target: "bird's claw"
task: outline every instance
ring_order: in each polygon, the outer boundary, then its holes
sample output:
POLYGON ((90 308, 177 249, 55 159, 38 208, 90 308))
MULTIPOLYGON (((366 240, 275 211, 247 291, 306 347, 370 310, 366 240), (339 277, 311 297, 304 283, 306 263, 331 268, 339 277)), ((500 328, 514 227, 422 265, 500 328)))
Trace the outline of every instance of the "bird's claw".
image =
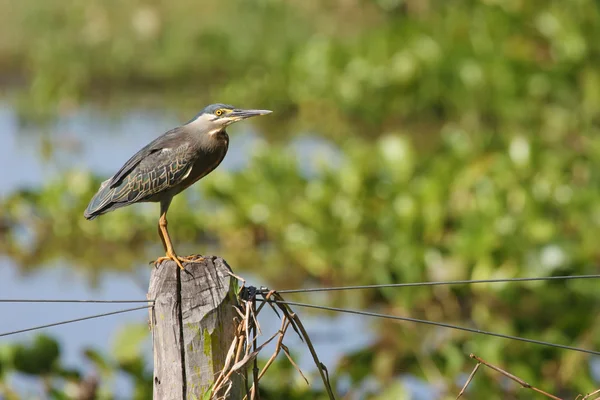
POLYGON ((160 257, 156 259, 153 263, 154 263, 155 267, 158 267, 163 261, 170 260, 174 261, 182 271, 183 270, 185 269, 183 266, 182 262, 188 262, 185 258, 174 255, 167 254, 166 256, 160 257))
POLYGON ((195 255, 191 255, 184 257, 179 257, 179 259, 185 262, 194 263, 198 263, 204 261, 205 259, 204 257, 198 254, 193 254, 195 255))
POLYGON ((152 263, 157 267, 164 261, 168 260, 172 260, 178 265, 181 270, 185 270, 182 263, 186 263, 201 262, 205 259, 203 256, 197 254, 184 257, 177 256, 175 255, 171 255, 168 254, 162 257, 161 257, 150 263, 152 263))

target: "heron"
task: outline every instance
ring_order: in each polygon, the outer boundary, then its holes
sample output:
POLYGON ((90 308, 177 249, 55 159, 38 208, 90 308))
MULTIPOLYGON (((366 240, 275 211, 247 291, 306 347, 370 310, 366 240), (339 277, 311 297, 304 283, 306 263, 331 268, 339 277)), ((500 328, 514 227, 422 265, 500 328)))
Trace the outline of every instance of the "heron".
POLYGON ((269 114, 271 110, 249 109, 240 109, 226 104, 218 103, 207 106, 188 122, 161 135, 144 147, 129 159, 112 177, 102 183, 85 210, 84 217, 89 220, 119 208, 142 202, 160 202, 160 215, 158 223, 158 232, 166 253, 164 257, 159 257, 154 263, 158 265, 165 260, 172 260, 183 270, 183 262, 190 262, 196 256, 180 257, 176 255, 167 227, 167 212, 174 197, 217 168, 226 155, 229 145, 229 137, 225 129, 233 123, 252 117, 269 114))

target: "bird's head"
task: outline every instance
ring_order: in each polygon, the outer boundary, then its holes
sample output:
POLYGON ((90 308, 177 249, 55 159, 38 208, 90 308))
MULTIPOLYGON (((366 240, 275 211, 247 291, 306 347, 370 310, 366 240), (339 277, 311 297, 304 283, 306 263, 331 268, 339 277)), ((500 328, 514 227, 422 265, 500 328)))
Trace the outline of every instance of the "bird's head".
POLYGON ((246 109, 241 109, 225 104, 218 103, 216 104, 212 104, 204 108, 199 114, 186 124, 202 130, 208 133, 217 131, 223 129, 229 125, 247 118, 271 113, 272 111, 268 110, 246 109))

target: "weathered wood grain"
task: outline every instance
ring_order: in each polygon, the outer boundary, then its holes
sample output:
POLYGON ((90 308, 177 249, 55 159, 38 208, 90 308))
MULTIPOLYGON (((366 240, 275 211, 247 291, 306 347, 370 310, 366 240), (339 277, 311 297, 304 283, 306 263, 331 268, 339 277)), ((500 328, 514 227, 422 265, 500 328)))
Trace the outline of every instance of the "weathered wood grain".
MULTIPOLYGON (((226 355, 234 335, 234 306, 237 302, 235 290, 236 280, 227 273, 231 269, 221 257, 207 257, 202 262, 184 263, 185 271, 181 271, 173 261, 166 261, 157 266, 152 272, 148 294, 148 299, 155 299, 154 309, 150 311, 150 317, 153 340, 154 358, 154 379, 153 396, 154 400, 188 400, 203 399, 223 367, 226 355)), ((241 377, 236 377, 229 399, 240 399, 242 394, 241 377)))

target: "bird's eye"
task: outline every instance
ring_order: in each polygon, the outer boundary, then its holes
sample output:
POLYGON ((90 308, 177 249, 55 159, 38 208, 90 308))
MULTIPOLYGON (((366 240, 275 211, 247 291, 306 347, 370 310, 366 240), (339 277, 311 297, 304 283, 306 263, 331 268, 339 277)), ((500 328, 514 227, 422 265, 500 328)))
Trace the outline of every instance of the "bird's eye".
POLYGON ((220 116, 225 112, 221 109, 219 109, 215 111, 215 115, 218 116, 220 116))

